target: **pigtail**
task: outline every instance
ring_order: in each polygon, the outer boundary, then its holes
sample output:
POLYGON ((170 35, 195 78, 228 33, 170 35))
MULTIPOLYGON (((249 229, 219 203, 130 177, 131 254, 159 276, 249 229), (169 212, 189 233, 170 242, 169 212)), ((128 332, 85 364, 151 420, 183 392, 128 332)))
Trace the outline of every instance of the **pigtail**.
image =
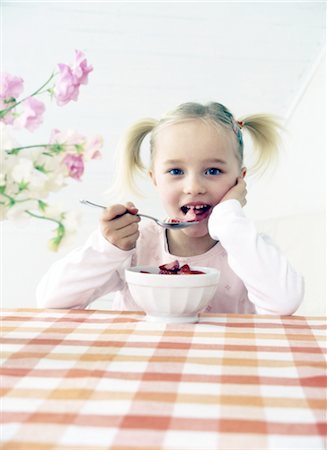
POLYGON ((259 114, 242 117, 237 122, 242 130, 246 130, 249 134, 254 145, 255 161, 251 169, 253 172, 264 171, 276 161, 278 156, 278 152, 280 147, 282 126, 278 118, 274 116, 266 114, 259 114))
POLYGON ((115 194, 116 196, 120 197, 127 191, 140 195, 141 195, 137 187, 136 178, 145 174, 147 170, 142 161, 141 154, 141 145, 144 139, 153 129, 157 123, 156 119, 146 118, 137 122, 128 128, 119 145, 116 164, 117 169, 115 175, 116 179, 112 188, 107 193, 115 194))

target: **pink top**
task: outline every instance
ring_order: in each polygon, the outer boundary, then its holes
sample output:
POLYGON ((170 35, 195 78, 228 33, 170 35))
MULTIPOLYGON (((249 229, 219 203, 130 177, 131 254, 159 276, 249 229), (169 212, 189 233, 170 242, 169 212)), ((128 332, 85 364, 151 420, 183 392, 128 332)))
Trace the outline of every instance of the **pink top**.
POLYGON ((211 236, 219 242, 206 253, 190 257, 182 257, 170 254, 167 245, 165 230, 151 221, 145 220, 140 221, 140 235, 135 249, 128 251, 121 250, 109 243, 98 230, 92 233, 84 246, 76 249, 54 264, 42 279, 37 288, 37 299, 39 307, 54 308, 84 308, 93 301, 111 292, 116 292, 112 309, 121 310, 135 310, 139 309, 133 300, 124 279, 124 268, 136 265, 151 265, 158 266, 176 259, 183 265, 216 267, 220 272, 220 277, 215 295, 206 310, 219 313, 252 313, 288 315, 293 314, 301 303, 304 293, 304 284, 302 276, 296 272, 269 237, 258 233, 252 221, 246 217, 238 200, 229 200, 216 205, 209 219, 209 231, 211 236))

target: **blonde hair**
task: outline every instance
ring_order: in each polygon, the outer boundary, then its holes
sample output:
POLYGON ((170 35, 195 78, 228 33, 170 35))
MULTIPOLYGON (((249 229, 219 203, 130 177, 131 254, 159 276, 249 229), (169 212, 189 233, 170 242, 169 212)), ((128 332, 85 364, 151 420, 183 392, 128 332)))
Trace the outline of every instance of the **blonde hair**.
POLYGON ((120 193, 125 189, 140 195, 137 185, 136 177, 147 173, 153 162, 155 151, 155 140, 158 133, 164 127, 191 119, 200 119, 223 128, 234 140, 236 153, 241 168, 243 163, 243 152, 244 148, 243 135, 243 129, 248 132, 254 145, 256 160, 251 170, 254 172, 259 171, 264 171, 275 158, 278 152, 281 126, 279 121, 276 117, 266 114, 260 114, 245 116, 236 120, 228 109, 220 103, 212 102, 205 105, 199 103, 190 102, 179 105, 176 109, 167 113, 159 120, 148 118, 142 119, 129 127, 121 142, 118 165, 117 177, 114 190, 120 193), (150 165, 146 167, 141 157, 141 145, 147 135, 150 135, 150 165))

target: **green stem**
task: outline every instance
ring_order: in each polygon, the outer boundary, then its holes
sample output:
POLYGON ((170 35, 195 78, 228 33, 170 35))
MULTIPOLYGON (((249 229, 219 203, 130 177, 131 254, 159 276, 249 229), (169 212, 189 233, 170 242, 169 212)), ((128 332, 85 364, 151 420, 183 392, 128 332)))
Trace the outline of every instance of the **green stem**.
POLYGON ((42 86, 29 96, 24 99, 25 101, 28 97, 37 95, 55 76, 57 74, 53 73, 52 73, 50 77, 42 86))
POLYGON ((13 109, 30 97, 36 96, 37 94, 41 93, 42 89, 48 84, 49 84, 51 80, 55 77, 56 74, 54 72, 47 81, 38 89, 30 95, 25 97, 21 100, 15 103, 9 107, 5 109, 0 111, 0 117, 2 117, 4 116, 13 109))
MULTIPOLYGON (((68 146, 71 144, 62 143, 64 144, 54 143, 52 144, 35 144, 26 146, 22 146, 10 149, 5 150, 5 152, 9 155, 15 155, 19 153, 19 151, 26 149, 37 148, 48 148, 50 149, 50 153, 46 152, 42 152, 42 154, 49 156, 60 153, 66 149, 64 148, 68 146)), ((76 150, 78 150, 77 145, 76 143, 75 146, 76 150)))
POLYGON ((4 192, 1 192, 0 195, 1 195, 9 200, 9 205, 12 206, 16 203, 16 200, 15 199, 4 192))
POLYGON ((54 251, 57 251, 65 235, 65 228, 63 224, 59 221, 55 219, 45 216, 41 216, 31 212, 32 211, 26 210, 25 211, 26 213, 35 218, 40 219, 47 220, 53 222, 57 224, 57 227, 55 231, 56 234, 54 238, 52 238, 49 242, 49 248, 54 251))
POLYGON ((24 149, 36 148, 40 148, 45 147, 47 148, 52 146, 54 144, 35 144, 37 145, 32 145, 24 146, 13 148, 9 150, 5 150, 8 155, 15 154, 16 154, 20 151, 24 149))
POLYGON ((6 198, 10 201, 11 205, 13 205, 17 203, 23 203, 28 201, 32 201, 39 202, 40 200, 33 198, 18 199, 18 200, 10 196, 4 192, 0 192, 0 196, 2 196, 6 198))
POLYGON ((4 192, 1 192, 0 195, 2 195, 12 201, 15 202, 14 198, 10 197, 9 195, 4 192))
POLYGON ((31 212, 32 211, 26 210, 25 211, 26 213, 35 218, 51 221, 55 223, 60 227, 63 227, 62 223, 59 221, 55 219, 44 216, 41 216, 31 212))

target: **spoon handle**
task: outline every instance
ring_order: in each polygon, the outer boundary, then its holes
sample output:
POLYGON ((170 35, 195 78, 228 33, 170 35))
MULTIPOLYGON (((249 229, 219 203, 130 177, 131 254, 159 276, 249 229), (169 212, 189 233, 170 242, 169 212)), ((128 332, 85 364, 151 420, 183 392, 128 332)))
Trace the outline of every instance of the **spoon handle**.
MULTIPOLYGON (((89 206, 93 206, 93 207, 105 209, 106 207, 90 201, 89 200, 81 199, 80 201, 81 203, 89 206)), ((154 217, 144 214, 135 214, 141 217, 145 217, 146 218, 151 219, 157 222, 157 218, 156 220, 154 217)), ((120 217, 119 215, 118 217, 120 217)))
POLYGON ((83 199, 82 200, 81 198, 80 203, 95 207, 105 209, 106 207, 102 205, 97 204, 87 200, 83 199))

